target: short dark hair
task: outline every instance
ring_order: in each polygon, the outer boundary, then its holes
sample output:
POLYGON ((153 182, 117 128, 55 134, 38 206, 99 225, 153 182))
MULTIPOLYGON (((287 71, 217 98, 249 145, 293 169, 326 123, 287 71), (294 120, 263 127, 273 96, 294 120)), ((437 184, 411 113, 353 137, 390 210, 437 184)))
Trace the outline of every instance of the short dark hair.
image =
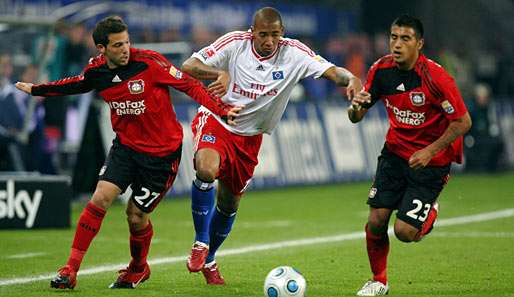
POLYGON ((108 35, 115 33, 120 33, 128 30, 128 26, 124 22, 121 17, 117 16, 110 16, 103 19, 97 23, 93 32, 92 35, 95 45, 100 44, 106 47, 109 42, 108 35))
POLYGON ((279 22, 282 27, 283 25, 282 20, 280 12, 276 9, 272 7, 265 7, 256 11, 253 17, 253 26, 255 26, 258 19, 263 20, 268 23, 273 23, 277 21, 279 22))
POLYGON ((422 23, 419 19, 406 14, 400 16, 394 20, 391 26, 408 27, 414 29, 417 38, 419 39, 423 38, 424 34, 423 24, 422 23))

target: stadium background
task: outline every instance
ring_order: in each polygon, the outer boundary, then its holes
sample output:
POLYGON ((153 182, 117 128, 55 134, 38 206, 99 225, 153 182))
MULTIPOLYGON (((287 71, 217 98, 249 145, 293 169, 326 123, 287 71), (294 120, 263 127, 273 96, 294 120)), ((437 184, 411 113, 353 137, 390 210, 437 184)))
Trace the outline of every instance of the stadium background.
MULTIPOLYGON (((514 2, 509 0, 423 1, 322 0, 314 1, 40 1, 0 0, 0 228, 13 228, 8 222, 23 213, 17 228, 31 229, 42 214, 53 219, 63 217, 67 228, 49 228, 31 230, 0 230, 0 296, 56 296, 48 287, 48 281, 68 254, 75 223, 86 199, 90 197, 112 136, 106 105, 94 94, 38 101, 26 96, 9 103, 6 80, 45 81, 78 74, 95 50, 89 34, 95 21, 109 14, 121 14, 129 24, 133 46, 148 47, 162 52, 178 66, 193 52, 229 30, 247 30, 253 11, 265 5, 275 6, 283 12, 287 36, 301 39, 317 52, 336 64, 349 68, 364 79, 369 65, 387 51, 387 35, 390 22, 402 12, 420 16, 425 25, 425 54, 444 65, 455 77, 474 119, 474 126, 466 138, 466 164, 454 167, 454 177, 441 195, 441 217, 436 230, 419 245, 404 245, 393 239, 390 261, 391 296, 512 296, 514 187, 514 2), (42 199, 54 203, 35 219, 21 207, 8 208, 15 191, 25 189, 28 198, 37 196, 37 185, 56 181, 72 184, 69 193, 59 188, 46 192, 42 199), (62 197, 75 199, 73 206, 54 212, 62 197)), ((270 268, 285 264, 297 267, 307 277, 310 296, 353 296, 369 274, 362 229, 367 213, 365 201, 387 124, 384 110, 377 105, 361 124, 351 125, 346 117, 344 92, 326 82, 307 79, 297 88, 284 117, 273 135, 266 137, 252 189, 246 194, 233 232, 220 254, 223 272, 229 284, 226 288, 206 288, 201 278, 187 274, 183 264, 191 243, 192 226, 188 199, 170 199, 159 206, 153 217, 155 232, 151 253, 152 279, 137 290, 146 296, 262 296, 262 281, 270 268)), ((119 296, 126 293, 105 291, 115 272, 126 264, 128 233, 124 217, 124 204, 113 205, 84 262, 75 296, 119 296)), ((174 91, 173 101, 185 133, 185 144, 180 173, 170 197, 186 197, 192 176, 190 122, 197 105, 174 91)))
MULTIPOLYGON (((129 25, 133 46, 157 49, 179 66, 192 53, 228 31, 248 29, 253 11, 265 4, 274 5, 283 13, 287 36, 300 39, 318 53, 335 63, 349 69, 364 80, 368 66, 387 51, 387 31, 392 20, 402 12, 419 16, 424 22, 426 29, 425 53, 443 65, 456 79, 475 121, 474 127, 467 137, 467 163, 458 170, 491 172, 514 168, 514 132, 513 111, 514 83, 513 8, 512 1, 466 1, 465 9, 460 1, 348 1, 101 1, 26 1, 0 0, 0 53, 9 57, 14 69, 10 80, 45 81, 78 74, 95 51, 89 34, 95 22, 109 14, 121 14, 129 25), (489 101, 479 105, 476 94, 490 92, 489 101), (453 13, 459 9, 459 18, 453 13)), ((371 116, 360 125, 355 126, 346 121, 344 108, 348 105, 341 89, 334 88, 329 82, 306 79, 296 88, 290 105, 276 133, 266 138, 260 159, 265 166, 259 166, 251 187, 261 188, 303 184, 313 184, 368 179, 372 176, 387 124, 381 107, 374 109, 371 116)), ((0 123, 8 139, 12 140, 5 149, 0 168, 5 171, 28 171, 72 176, 73 197, 86 196, 95 188, 96 176, 112 138, 107 107, 93 94, 53 99, 35 104, 28 97, 17 109, 24 117, 3 116, 0 123)), ((181 94, 173 92, 173 100, 186 134, 181 172, 173 189, 176 194, 186 194, 192 177, 190 121, 196 108, 195 104, 181 94)), ((7 105, 0 114, 13 114, 17 107, 7 105)))

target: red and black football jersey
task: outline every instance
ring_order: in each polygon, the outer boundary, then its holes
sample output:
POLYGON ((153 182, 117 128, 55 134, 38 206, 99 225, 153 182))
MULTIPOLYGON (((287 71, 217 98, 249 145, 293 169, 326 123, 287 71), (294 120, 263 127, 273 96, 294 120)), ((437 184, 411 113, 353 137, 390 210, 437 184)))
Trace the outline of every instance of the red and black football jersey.
POLYGON ((223 103, 219 97, 212 95, 207 91, 202 83, 176 68, 160 54, 154 51, 131 48, 129 64, 109 70, 105 57, 101 55, 91 59, 81 75, 45 84, 36 85, 32 86, 32 95, 43 96, 53 96, 77 94, 87 92, 95 89, 110 107, 112 127, 121 143, 139 152, 157 156, 165 156, 175 151, 181 145, 183 136, 182 128, 176 117, 171 101, 168 86, 172 87, 185 93, 213 112, 223 117, 227 115, 228 106, 223 103))
MULTIPOLYGON (((399 69, 393 59, 392 55, 385 56, 380 59, 370 68, 365 86, 365 90, 371 94, 372 102, 362 107, 369 108, 379 100, 383 101, 388 114, 390 126, 386 138, 386 147, 407 161, 414 152, 424 148, 435 141, 445 132, 451 120, 464 116, 467 110, 460 93, 453 79, 440 65, 420 54, 414 68, 408 71, 399 69)), ((460 163, 462 159, 462 135, 445 149, 440 152, 430 161, 429 166, 444 166, 454 161, 460 163)))

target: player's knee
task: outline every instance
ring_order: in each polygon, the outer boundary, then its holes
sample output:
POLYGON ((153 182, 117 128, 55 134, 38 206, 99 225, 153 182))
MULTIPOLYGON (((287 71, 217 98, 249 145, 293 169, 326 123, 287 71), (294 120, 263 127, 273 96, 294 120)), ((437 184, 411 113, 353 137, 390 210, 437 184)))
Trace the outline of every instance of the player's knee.
POLYGON ((370 216, 368 219, 368 230, 374 234, 381 234, 387 232, 387 219, 383 218, 379 216, 370 216))
POLYGON ((111 206, 112 202, 112 198, 102 190, 97 188, 94 193, 92 199, 92 203, 96 206, 101 208, 105 210, 109 208, 111 206))
POLYGON ((197 167, 196 173, 197 177, 203 181, 208 182, 212 182, 216 179, 217 169, 218 168, 209 168, 208 166, 206 167, 197 167))
POLYGON ((406 243, 415 241, 416 235, 419 232, 416 228, 409 225, 403 224, 395 224, 394 228, 395 236, 401 241, 406 243))
POLYGON ((196 173, 197 177, 206 182, 213 182, 216 178, 219 169, 217 163, 208 161, 209 160, 201 159, 196 159, 195 161, 196 173))

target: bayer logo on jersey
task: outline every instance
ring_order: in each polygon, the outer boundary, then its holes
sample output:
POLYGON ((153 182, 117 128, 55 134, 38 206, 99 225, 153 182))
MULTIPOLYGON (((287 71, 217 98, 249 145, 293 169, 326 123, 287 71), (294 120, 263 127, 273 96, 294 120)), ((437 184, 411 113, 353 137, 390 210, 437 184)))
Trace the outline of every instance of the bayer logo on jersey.
POLYGON ((280 80, 284 79, 284 75, 283 71, 274 71, 273 70, 272 75, 273 80, 280 80))

